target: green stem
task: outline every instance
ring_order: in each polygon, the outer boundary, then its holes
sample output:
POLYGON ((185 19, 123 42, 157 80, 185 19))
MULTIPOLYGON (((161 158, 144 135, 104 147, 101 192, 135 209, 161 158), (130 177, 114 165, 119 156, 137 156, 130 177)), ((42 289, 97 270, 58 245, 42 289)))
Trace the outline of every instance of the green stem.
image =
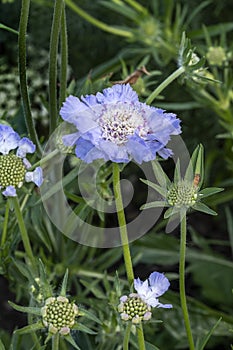
POLYGON ((126 330, 124 335, 123 346, 123 350, 128 350, 129 346, 130 335, 131 329, 131 323, 130 321, 127 325, 126 330))
POLYGON ((20 19, 19 27, 18 48, 18 58, 20 86, 22 101, 24 113, 25 121, 28 132, 30 138, 36 146, 39 154, 43 154, 41 148, 37 135, 32 116, 29 98, 28 90, 27 86, 26 67, 26 37, 28 20, 29 14, 30 4, 30 0, 22 0, 21 12, 20 19))
POLYGON ((88 22, 101 29, 112 34, 121 36, 126 37, 128 38, 133 36, 133 34, 129 31, 117 28, 110 26, 99 20, 93 17, 80 8, 80 7, 71 0, 65 0, 66 4, 75 12, 81 17, 88 21, 88 22))
POLYGON ((52 350, 59 350, 59 333, 55 334, 52 338, 52 350))
POLYGON ((185 68, 183 67, 184 66, 180 67, 175 71, 166 79, 150 94, 146 101, 146 103, 150 105, 157 96, 173 81, 179 77, 183 72, 184 74, 185 68))
POLYGON ((134 278, 134 274, 132 264, 131 254, 130 253, 128 237, 126 221, 125 217, 123 204, 122 199, 120 183, 120 171, 119 166, 117 163, 113 163, 113 186, 115 198, 116 207, 119 226, 122 246, 125 264, 126 271, 129 284, 130 286, 133 282, 134 278))
POLYGON ((137 326, 137 334, 139 350, 146 350, 144 336, 143 327, 141 322, 140 325, 137 326))
POLYGON ((1 240, 1 247, 3 247, 5 243, 6 239, 8 223, 9 214, 10 204, 8 199, 7 201, 5 211, 5 213, 3 227, 2 235, 1 240))
POLYGON ((179 272, 179 279, 180 297, 181 307, 182 309, 185 326, 187 337, 188 337, 189 347, 190 350, 195 350, 195 348, 192 334, 191 329, 188 311, 186 298, 185 285, 185 266, 186 244, 186 236, 187 232, 186 223, 186 215, 187 214, 182 211, 181 212, 181 223, 180 230, 181 234, 180 241, 180 251, 179 272))
POLYGON ((57 109, 57 57, 59 37, 60 28, 61 20, 63 5, 64 5, 63 0, 55 0, 53 19, 51 31, 50 45, 49 64, 49 103, 50 125, 50 134, 55 130, 57 123, 57 118, 58 114, 57 109))
POLYGON ((15 212, 18 223, 19 228, 21 233, 21 236, 26 254, 28 258, 29 259, 33 269, 36 271, 36 262, 33 253, 28 235, 24 222, 21 210, 18 199, 18 197, 11 197, 10 199, 14 207, 15 212))
POLYGON ((68 58, 68 50, 67 33, 66 18, 65 5, 64 3, 62 11, 61 24, 61 62, 60 81, 60 95, 59 104, 60 108, 62 104, 65 101, 66 97, 67 74, 68 58))

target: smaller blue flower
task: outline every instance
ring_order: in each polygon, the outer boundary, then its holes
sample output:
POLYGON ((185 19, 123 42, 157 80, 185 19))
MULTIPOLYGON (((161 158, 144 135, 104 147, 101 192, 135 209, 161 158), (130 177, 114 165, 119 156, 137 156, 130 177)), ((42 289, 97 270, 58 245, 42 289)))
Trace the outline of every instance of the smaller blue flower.
POLYGON ((161 304, 158 299, 158 297, 165 293, 168 289, 170 285, 170 283, 166 277, 161 273, 157 272, 154 272, 150 274, 149 279, 147 279, 143 282, 138 278, 134 280, 134 287, 141 299, 149 305, 153 307, 155 307, 160 308, 158 307, 167 308, 172 308, 172 304, 161 304))
POLYGON ((27 171, 27 169, 30 169, 31 165, 26 157, 27 153, 34 153, 36 148, 32 141, 25 137, 21 138, 11 127, 6 125, 0 124, 0 188, 4 196, 9 197, 13 197, 17 196, 16 189, 22 186, 24 182, 34 182, 39 188, 43 181, 43 176, 41 167, 37 167, 34 171, 27 171), (11 151, 16 150, 16 153, 11 151))
POLYGON ((101 159, 108 160, 119 163, 127 163, 133 159, 139 164, 153 160, 159 155, 165 159, 172 155, 172 150, 165 148, 170 139, 171 135, 177 135, 181 133, 180 122, 173 113, 167 113, 163 110, 158 108, 152 107, 140 102, 136 93, 129 84, 117 84, 110 88, 104 89, 102 93, 99 92, 95 95, 88 95, 80 99, 74 96, 69 96, 64 103, 60 111, 60 115, 65 121, 74 125, 78 129, 76 133, 67 135, 63 137, 64 146, 75 146, 75 155, 85 162, 89 163, 96 159, 101 159))
POLYGON ((165 293, 169 289, 170 284, 167 278, 161 273, 157 272, 153 272, 144 282, 138 278, 134 280, 134 287, 137 293, 130 293, 129 296, 123 295, 120 299, 120 303, 118 306, 118 311, 122 320, 126 321, 130 321, 135 324, 138 324, 143 321, 147 321, 151 319, 152 315, 151 309, 152 307, 161 308, 172 308, 172 304, 163 304, 159 302, 158 297, 165 293))

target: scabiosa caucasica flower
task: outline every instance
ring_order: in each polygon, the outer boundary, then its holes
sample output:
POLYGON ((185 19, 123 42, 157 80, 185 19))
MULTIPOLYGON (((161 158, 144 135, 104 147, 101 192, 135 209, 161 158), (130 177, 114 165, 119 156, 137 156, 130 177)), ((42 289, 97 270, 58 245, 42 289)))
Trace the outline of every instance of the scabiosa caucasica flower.
POLYGON ((43 180, 42 171, 41 167, 37 167, 34 171, 27 171, 31 166, 30 162, 26 158, 26 153, 35 153, 35 146, 32 141, 25 137, 21 138, 11 127, 6 125, 0 124, 0 188, 4 196, 14 197, 17 195, 15 190, 23 185, 24 181, 29 182, 34 182, 38 187, 42 185, 43 180), (16 153, 11 152, 16 149, 16 153))
POLYGON ((163 304, 159 302, 158 298, 168 290, 170 283, 166 277, 161 273, 157 272, 153 272, 144 282, 138 278, 134 280, 134 287, 137 293, 132 293, 127 296, 125 295, 120 298, 120 303, 118 306, 118 311, 122 319, 126 321, 132 321, 132 323, 137 324, 142 321, 146 321, 150 319, 152 315, 151 310, 152 307, 161 308, 172 308, 172 304, 163 304))
POLYGON ((149 106, 140 102, 136 93, 129 84, 117 84, 112 87, 104 89, 102 93, 99 92, 95 95, 88 95, 80 99, 71 95, 65 101, 60 111, 61 116, 65 121, 75 125, 78 132, 63 136, 63 141, 66 146, 75 146, 75 150, 76 156, 89 163, 96 159, 102 158, 106 161, 110 160, 119 163, 126 163, 133 159, 140 164, 144 161, 149 161, 155 159, 157 154, 166 159, 173 153, 166 147, 171 135, 177 135, 181 133, 180 122, 173 113, 166 113, 161 109, 149 106))
POLYGON ((70 333, 70 330, 75 323, 75 318, 79 313, 77 305, 69 302, 68 298, 61 296, 56 297, 52 297, 48 298, 45 302, 45 306, 41 310, 43 320, 43 324, 48 328, 49 332, 55 334, 58 332, 62 335, 66 335, 70 333))

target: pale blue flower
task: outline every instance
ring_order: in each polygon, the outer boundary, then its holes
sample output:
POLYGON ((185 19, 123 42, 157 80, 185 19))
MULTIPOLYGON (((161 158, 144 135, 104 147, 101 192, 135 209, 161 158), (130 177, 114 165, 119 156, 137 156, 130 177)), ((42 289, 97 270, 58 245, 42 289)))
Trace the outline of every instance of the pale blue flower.
POLYGON ((170 285, 170 283, 166 277, 161 273, 157 272, 154 272, 150 274, 149 279, 147 279, 143 282, 138 278, 134 280, 134 287, 139 297, 150 306, 160 308, 158 307, 167 308, 172 308, 172 304, 161 304, 158 299, 158 297, 165 293, 168 289, 170 285))
POLYGON ((144 103, 139 102, 138 97, 136 93, 129 84, 117 84, 110 88, 104 89, 102 93, 99 92, 95 95, 88 95, 80 99, 73 96, 69 96, 64 103, 60 111, 62 118, 67 122, 75 125, 77 132, 63 137, 63 141, 66 146, 75 146, 75 150, 76 156, 89 163, 96 159, 102 158, 106 161, 110 160, 119 163, 126 163, 133 159, 140 164, 155 159, 157 154, 166 159, 172 154, 172 151, 166 147, 171 135, 177 135, 181 133, 180 122, 173 113, 166 113, 161 109, 149 106, 144 103))
POLYGON ((0 124, 0 188, 3 195, 9 197, 13 197, 17 196, 16 189, 23 185, 24 181, 29 182, 34 182, 38 187, 42 185, 43 180, 43 176, 41 167, 37 167, 34 171, 26 171, 32 166, 26 157, 27 153, 34 153, 36 148, 32 141, 25 137, 21 138, 11 127, 6 125, 0 124), (16 153, 11 151, 16 150, 16 153))

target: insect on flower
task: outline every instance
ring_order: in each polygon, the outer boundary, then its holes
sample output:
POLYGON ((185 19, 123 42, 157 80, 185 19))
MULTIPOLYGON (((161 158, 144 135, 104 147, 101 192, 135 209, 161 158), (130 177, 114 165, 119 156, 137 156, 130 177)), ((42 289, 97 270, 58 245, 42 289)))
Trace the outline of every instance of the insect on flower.
POLYGON ((198 186, 201 180, 201 175, 199 174, 195 174, 194 177, 193 184, 195 187, 199 187, 198 186))

